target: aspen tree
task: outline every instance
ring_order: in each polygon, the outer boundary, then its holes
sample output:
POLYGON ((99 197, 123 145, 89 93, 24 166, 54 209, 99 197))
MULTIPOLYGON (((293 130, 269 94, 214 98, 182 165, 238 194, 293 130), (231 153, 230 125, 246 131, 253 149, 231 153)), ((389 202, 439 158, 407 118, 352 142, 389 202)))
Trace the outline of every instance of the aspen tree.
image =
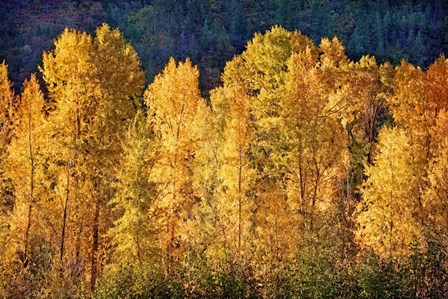
POLYGON ((193 163, 198 142, 198 128, 196 127, 200 110, 205 109, 205 103, 200 94, 198 83, 199 71, 188 58, 185 62, 176 63, 172 57, 162 72, 156 77, 145 93, 145 102, 149 108, 149 119, 154 131, 154 145, 157 150, 156 161, 152 171, 152 180, 156 185, 158 195, 155 204, 161 216, 159 220, 165 231, 161 235, 165 275, 176 273, 176 264, 187 244, 185 238, 186 231, 185 223, 192 217, 191 212, 196 200, 193 188, 193 163))
POLYGON ((417 165, 414 164, 412 156, 412 145, 404 130, 399 128, 387 128, 381 129, 378 147, 378 153, 375 157, 373 165, 367 166, 366 171, 368 178, 363 187, 363 198, 360 208, 360 213, 357 219, 359 226, 357 233, 357 239, 361 247, 371 249, 382 257, 408 255, 412 242, 422 242, 422 225, 416 216, 420 208, 418 198, 414 196, 417 178, 415 174, 417 165))
POLYGON ((72 248, 75 252, 69 254, 75 258, 74 263, 79 266, 82 260, 90 259, 90 267, 81 271, 90 270, 90 286, 93 291, 98 276, 99 252, 104 245, 102 235, 113 223, 106 205, 113 193, 111 186, 115 173, 114 161, 122 152, 121 140, 126 130, 127 123, 135 114, 135 107, 132 101, 142 90, 144 74, 140 66, 140 62, 134 49, 124 39, 121 33, 116 29, 111 29, 107 24, 97 28, 95 39, 87 34, 68 29, 55 41, 55 49, 44 54, 43 69, 44 78, 47 83, 50 95, 56 106, 50 117, 54 126, 55 152, 60 162, 54 164, 64 180, 57 182, 57 189, 63 197, 63 212, 61 233, 60 260, 64 264, 67 224, 71 223, 70 231, 72 248), (88 206, 93 213, 85 213, 88 206))
MULTIPOLYGON (((282 266, 287 257, 291 257, 294 248, 288 243, 293 233, 290 207, 287 203, 286 180, 288 166, 289 146, 286 126, 289 122, 284 116, 285 104, 283 100, 283 95, 288 68, 288 60, 291 55, 302 52, 309 47, 311 56, 316 59, 318 53, 311 41, 299 32, 289 32, 280 27, 274 27, 264 34, 258 34, 249 42, 246 50, 227 64, 223 75, 224 89, 238 91, 238 94, 227 96, 227 107, 224 113, 228 119, 228 125, 233 121, 236 125, 244 120, 241 116, 247 117, 247 137, 243 149, 247 146, 243 160, 245 171, 253 183, 243 187, 250 189, 242 194, 246 197, 244 201, 249 203, 247 206, 250 212, 248 233, 251 255, 255 259, 261 258, 262 262, 250 266, 258 269, 256 277, 265 283, 269 280, 278 281, 282 266), (247 105, 245 114, 233 115, 231 109, 232 102, 237 103, 236 99, 246 99, 247 105)), ((232 165, 229 161, 223 161, 223 165, 228 167, 232 165)), ((229 135, 225 137, 237 141, 236 136, 229 135)), ((239 177, 235 175, 233 184, 237 183, 239 177)), ((236 155, 238 151, 234 151, 232 155, 236 155)))
POLYGON ((101 237, 113 223, 108 216, 107 203, 111 198, 112 191, 111 184, 115 176, 115 162, 112 157, 118 158, 122 152, 122 146, 121 141, 126 131, 128 121, 132 119, 136 112, 134 99, 139 96, 142 90, 144 81, 144 73, 141 69, 141 64, 136 52, 130 44, 126 42, 121 32, 117 29, 111 29, 106 23, 97 28, 93 44, 92 55, 95 63, 91 81, 95 82, 94 99, 97 106, 92 124, 91 133, 96 137, 91 140, 91 153, 92 157, 87 163, 91 171, 90 178, 92 183, 94 198, 94 211, 92 227, 91 266, 91 289, 93 290, 98 275, 99 259, 99 251, 104 244, 101 237), (100 219, 102 209, 104 216, 100 219), (103 230, 99 229, 103 224, 103 230))
POLYGON ((17 104, 16 97, 12 89, 12 84, 8 76, 8 69, 6 64, 4 61, 0 66, 0 241, 0 257, 4 255, 6 241, 8 238, 8 227, 7 220, 14 204, 13 191, 13 187, 10 180, 5 173, 5 167, 4 162, 7 156, 7 148, 11 140, 14 120, 14 114, 17 104))
POLYGON ((114 225, 107 234, 111 236, 114 247, 110 268, 111 275, 120 275, 120 270, 126 269, 140 276, 149 267, 153 270, 158 266, 156 256, 160 253, 157 246, 158 242, 156 217, 153 204, 157 194, 153 183, 150 179, 153 166, 155 162, 154 155, 156 149, 152 147, 152 131, 145 115, 141 110, 128 128, 123 143, 123 154, 117 167, 117 192, 111 203, 119 216, 114 225))
POLYGON ((434 111, 435 123, 430 132, 432 140, 431 149, 432 154, 427 166, 428 176, 428 185, 423 198, 423 205, 426 209, 425 213, 430 221, 431 234, 438 235, 438 232, 442 232, 446 235, 448 231, 448 226, 445 220, 448 212, 448 198, 447 181, 448 153, 447 149, 448 107, 448 60, 442 55, 432 64, 428 68, 425 75, 425 94, 427 98, 431 100, 431 107, 434 111))
POLYGON ((86 224, 85 213, 81 210, 87 201, 88 192, 85 178, 87 170, 83 163, 83 156, 88 150, 88 146, 84 140, 89 133, 89 125, 93 116, 93 83, 89 78, 89 73, 92 69, 93 63, 90 53, 92 46, 92 38, 89 34, 67 29, 55 40, 55 49, 49 52, 44 53, 42 71, 43 77, 47 84, 49 95, 55 106, 49 117, 51 127, 52 142, 49 148, 49 155, 52 160, 50 171, 55 179, 55 194, 60 204, 59 209, 53 211, 55 218, 59 218, 58 222, 59 237, 57 241, 59 245, 58 258, 60 270, 65 271, 68 247, 75 250, 69 254, 74 257, 74 268, 78 271, 83 271, 84 250, 83 241, 86 224))
POLYGON ((224 241, 224 247, 233 254, 236 253, 233 258, 244 256, 243 252, 248 253, 248 231, 250 227, 250 215, 253 208, 253 203, 248 194, 253 189, 253 185, 255 178, 255 171, 251 166, 248 152, 250 144, 252 138, 250 130, 249 97, 246 90, 241 86, 236 85, 234 86, 226 86, 214 92, 212 98, 212 103, 217 106, 216 110, 219 116, 224 115, 225 119, 225 123, 223 128, 221 144, 218 149, 217 156, 219 163, 218 169, 220 182, 220 191, 217 196, 219 216, 220 221, 218 225, 222 225, 222 237, 224 241), (225 101, 228 112, 224 107, 220 107, 220 101, 225 101))
POLYGON ((34 73, 30 79, 24 82, 24 90, 21 96, 21 102, 17 109, 16 115, 17 119, 14 125, 14 136, 8 148, 8 154, 5 160, 5 170, 15 189, 15 200, 14 209, 9 219, 10 233, 5 260, 9 262, 12 269, 14 263, 19 262, 22 269, 17 275, 18 281, 22 281, 23 285, 19 283, 17 292, 21 292, 25 296, 30 296, 34 290, 32 284, 37 282, 39 275, 44 275, 38 270, 43 265, 38 265, 39 255, 39 247, 49 241, 45 233, 49 228, 46 220, 46 203, 47 189, 44 172, 46 155, 45 155, 48 139, 46 134, 47 126, 44 108, 44 97, 34 73), (35 273, 35 280, 27 284, 26 273, 35 273))

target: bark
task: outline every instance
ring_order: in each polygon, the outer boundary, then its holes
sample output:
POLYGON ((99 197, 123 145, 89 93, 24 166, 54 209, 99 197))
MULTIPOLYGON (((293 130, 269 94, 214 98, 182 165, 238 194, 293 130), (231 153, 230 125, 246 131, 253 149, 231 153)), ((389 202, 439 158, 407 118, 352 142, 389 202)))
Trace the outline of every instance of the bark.
POLYGON ((92 244, 91 267, 91 291, 94 291, 97 278, 98 274, 98 259, 99 237, 99 219, 101 200, 99 189, 99 183, 95 181, 95 207, 93 223, 92 230, 92 244))
POLYGON ((63 259, 65 247, 65 236, 67 217, 67 212, 69 199, 70 181, 70 166, 68 163, 67 168, 67 175, 65 195, 65 200, 63 214, 63 220, 61 234, 60 253, 61 271, 64 267, 63 266, 63 259))

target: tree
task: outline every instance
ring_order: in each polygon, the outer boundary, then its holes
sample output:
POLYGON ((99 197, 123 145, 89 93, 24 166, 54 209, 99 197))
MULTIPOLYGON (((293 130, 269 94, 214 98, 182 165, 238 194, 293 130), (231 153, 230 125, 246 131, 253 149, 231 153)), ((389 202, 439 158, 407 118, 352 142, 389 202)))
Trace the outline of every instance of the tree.
MULTIPOLYGON (((415 166, 415 175, 417 179, 416 185, 418 189, 415 194, 416 199, 419 203, 418 217, 422 223, 435 211, 428 210, 428 205, 424 203, 423 195, 428 187, 428 177, 430 174, 430 164, 434 163, 440 153, 439 146, 435 139, 440 137, 438 131, 442 129, 439 126, 443 120, 439 120, 439 116, 443 116, 444 113, 448 108, 445 98, 447 93, 444 78, 447 72, 447 65, 446 60, 442 55, 424 73, 419 67, 415 67, 407 62, 402 62, 396 69, 393 85, 394 92, 392 97, 388 98, 390 106, 391 113, 398 125, 405 129, 406 134, 410 140, 412 158, 415 166)), ((443 144, 443 140, 437 140, 443 144)))
POLYGON ((5 167, 4 162, 7 156, 7 147, 11 141, 14 118, 15 118, 14 114, 17 107, 16 97, 12 89, 12 84, 8 77, 8 71, 7 66, 4 61, 0 66, 0 199, 0 238, 2 241, 0 244, 0 252, 3 256, 5 249, 5 242, 7 238, 8 231, 7 218, 13 207, 14 203, 12 185, 10 180, 5 173, 5 167))
POLYGON ((15 194, 14 210, 9 218, 10 233, 7 246, 8 248, 5 261, 10 263, 9 267, 14 268, 13 263, 20 263, 21 271, 14 274, 21 283, 15 292, 21 292, 25 296, 31 296, 33 287, 29 285, 25 285, 27 280, 24 275, 32 275, 33 272, 37 274, 33 283, 37 283, 38 274, 42 280, 43 273, 39 271, 40 265, 38 248, 48 240, 45 236, 45 232, 49 228, 45 220, 46 213, 47 189, 45 178, 45 155, 47 135, 46 134, 47 128, 44 106, 44 97, 34 73, 29 80, 25 81, 21 101, 16 114, 17 120, 14 125, 14 137, 8 148, 8 154, 5 161, 5 169, 14 186, 15 194))
POLYGON ((253 183, 255 179, 255 171, 252 167, 248 152, 252 138, 250 130, 249 97, 244 87, 237 85, 231 85, 215 90, 212 97, 212 103, 218 117, 224 118, 221 134, 221 140, 217 152, 219 183, 220 192, 215 196, 217 216, 219 220, 217 224, 221 227, 222 231, 223 248, 226 250, 226 254, 230 254, 232 260, 243 262, 244 258, 248 253, 250 246, 248 233, 251 227, 251 218, 253 203, 249 195, 250 191, 253 191, 253 183))
POLYGON ((298 223, 303 223, 300 232, 312 232, 316 227, 316 210, 324 211, 331 204, 337 195, 339 182, 345 173, 345 161, 347 157, 345 135, 340 121, 332 112, 330 98, 335 89, 321 89, 321 84, 325 84, 325 78, 320 75, 316 60, 312 56, 310 48, 304 52, 292 55, 289 61, 289 70, 285 87, 285 117, 285 128, 290 150, 287 164, 289 201, 300 217, 298 223))
POLYGON ((425 97, 424 84, 425 73, 418 67, 414 66, 408 62, 402 61, 400 65, 396 68, 393 86, 394 93, 392 97, 388 98, 391 113, 395 121, 403 127, 409 133, 413 143, 416 145, 415 152, 418 163, 425 164, 430 155, 431 137, 429 131, 434 123, 436 111, 433 108, 432 99, 425 97))
MULTIPOLYGON (((92 171, 90 179, 93 184, 95 199, 95 211, 93 219, 92 232, 91 285, 92 291, 96 280, 99 261, 98 252, 100 248, 100 210, 107 208, 107 203, 111 197, 112 189, 110 185, 115 176, 115 166, 113 157, 119 157, 123 151, 120 143, 126 131, 127 123, 135 116, 137 101, 133 102, 142 91, 144 80, 144 73, 141 69, 141 64, 136 52, 130 44, 126 42, 119 29, 111 29, 108 25, 104 24, 96 30, 96 34, 93 44, 93 59, 95 66, 91 82, 98 80, 95 88, 94 99, 97 106, 91 132, 96 138, 91 139, 92 158, 88 160, 87 165, 92 171)), ((112 225, 112 221, 104 216, 104 233, 112 225)), ((106 210, 104 215, 109 214, 106 210)))
MULTIPOLYGON (((298 32, 291 33, 280 27, 274 27, 263 35, 257 33, 249 43, 246 50, 227 64, 223 75, 225 107, 222 114, 225 121, 222 155, 221 177, 226 188, 225 195, 231 197, 233 205, 238 206, 238 216, 242 216, 242 230, 236 230, 246 235, 247 241, 241 244, 250 247, 249 254, 252 262, 264 256, 263 263, 243 262, 253 271, 251 276, 260 283, 266 283, 271 278, 276 281, 281 270, 284 256, 288 248, 286 244, 287 234, 278 232, 290 232, 286 225, 284 213, 287 209, 283 182, 286 162, 281 113, 282 109, 281 94, 287 69, 287 61, 291 54, 313 43, 298 32), (240 203, 242 207, 241 214, 239 210, 240 203)), ((227 203, 229 209, 233 206, 227 203)), ((252 288, 257 288, 255 282, 252 288)))
MULTIPOLYGON (((248 45, 247 50, 227 64, 223 77, 224 89, 218 92, 225 99, 221 114, 223 119, 227 119, 223 137, 223 154, 237 157, 240 149, 244 170, 255 183, 252 187, 245 182, 242 189, 247 188, 245 201, 251 212, 250 219, 251 224, 250 235, 255 260, 261 253, 264 261, 253 266, 261 271, 253 275, 262 281, 274 281, 276 291, 280 290, 281 273, 286 261, 298 247, 297 241, 305 232, 317 231, 316 222, 325 223, 324 217, 314 217, 319 209, 319 214, 329 206, 339 190, 338 185, 345 172, 346 148, 345 137, 337 114, 330 109, 331 100, 337 96, 340 70, 348 61, 341 43, 337 40, 324 40, 319 48, 299 32, 289 32, 279 27, 274 27, 264 35, 257 34, 248 45), (300 201, 302 205, 303 217, 296 218, 300 201), (298 176, 297 169, 298 163, 304 172, 298 176), (297 177, 303 183, 301 192, 298 186, 297 177), (237 115, 234 110, 240 106, 244 108, 237 115), (240 146, 234 149, 229 146, 235 142, 240 146), (296 226, 297 222, 303 223, 299 230, 296 226), (244 135, 244 143, 237 138, 244 135)), ((231 194, 230 181, 236 186, 241 176, 231 177, 228 171, 220 176, 227 186, 226 193, 231 194)), ((233 162, 222 159, 222 167, 232 168, 233 162)))
POLYGON ((67 29, 55 42, 55 49, 45 54, 42 71, 49 90, 50 97, 55 103, 55 109, 50 116, 53 125, 54 147, 54 171, 59 173, 55 188, 64 196, 61 226, 60 259, 63 267, 65 253, 67 224, 72 223, 71 240, 75 245, 69 247, 75 249, 74 256, 76 268, 81 267, 81 260, 86 260, 88 252, 81 252, 81 248, 87 247, 86 242, 91 241, 90 260, 90 286, 93 291, 98 273, 98 250, 103 246, 99 224, 105 230, 113 224, 108 210, 103 211, 105 217, 100 218, 101 211, 107 207, 107 203, 113 193, 111 186, 115 174, 113 161, 122 153, 121 140, 126 130, 127 123, 135 112, 135 104, 131 101, 142 91, 144 74, 140 67, 140 62, 134 49, 124 39, 121 33, 116 29, 112 29, 106 24, 97 29, 94 40, 90 35, 67 29), (71 201, 74 201, 70 217, 68 208, 71 201), (85 211, 86 207, 92 207, 93 215, 85 211), (90 227, 90 235, 86 232, 90 227))
MULTIPOLYGON (((84 228, 84 218, 74 220, 75 214, 79 217, 84 214, 79 210, 87 195, 82 185, 85 175, 80 156, 85 153, 83 138, 87 134, 89 121, 92 116, 92 83, 88 78, 88 73, 92 68, 92 62, 89 56, 92 45, 92 38, 88 34, 66 29, 55 41, 55 49, 50 52, 44 53, 42 71, 43 77, 47 84, 49 95, 55 106, 50 115, 49 121, 52 126, 53 143, 49 150, 53 158, 51 171, 55 173, 55 189, 56 196, 61 196, 62 206, 62 219, 57 223, 60 227, 59 258, 61 270, 65 268, 64 258, 66 253, 68 224, 71 220, 79 226, 79 230, 76 248, 81 248, 81 238, 84 228), (74 201, 74 206, 70 201, 74 201)), ((76 252, 75 268, 80 267, 80 252, 76 252)), ((54 210, 56 218, 60 212, 54 210)))
POLYGON ((135 285, 139 285, 138 281, 141 276, 148 280, 153 278, 149 274, 153 273, 157 274, 160 270, 160 265, 157 258, 160 253, 157 244, 159 243, 155 209, 153 203, 157 195, 154 184, 150 179, 153 166, 155 162, 154 155, 156 151, 152 142, 152 130, 144 112, 140 110, 127 130, 123 144, 123 154, 117 167, 117 181, 114 185, 117 191, 110 203, 113 207, 114 213, 118 215, 113 227, 109 229, 108 234, 112 239, 111 243, 114 245, 110 263, 107 267, 105 273, 106 279, 120 279, 120 276, 131 274, 135 285))
POLYGON ((176 263, 188 245, 188 241, 185 237, 186 231, 185 223, 192 217, 191 212, 196 200, 193 188, 193 163, 198 140, 198 127, 196 127, 201 110, 206 109, 205 102, 201 97, 198 85, 199 71, 194 67, 189 59, 184 62, 176 63, 174 59, 170 59, 162 74, 158 75, 145 93, 145 103, 149 107, 148 116, 154 132, 154 142, 157 149, 156 162, 153 168, 151 180, 155 183, 158 194, 155 203, 160 214, 160 224, 165 227, 165 231, 161 233, 163 256, 162 261, 166 276, 176 273, 176 263))
POLYGON ((446 170, 448 164, 446 146, 446 134, 447 116, 448 106, 446 100, 448 93, 448 86, 446 82, 446 78, 448 74, 448 60, 443 55, 427 68, 424 85, 425 87, 425 95, 430 101, 430 106, 434 113, 434 124, 430 129, 431 141, 431 157, 426 167, 428 174, 428 186, 424 194, 423 205, 426 210, 425 215, 427 215, 431 223, 427 225, 431 230, 432 234, 437 235, 441 230, 445 236, 448 228, 444 220, 445 216, 448 211, 446 205, 448 197, 446 186, 447 177, 446 170))
POLYGON ((446 136, 447 112, 443 109, 437 119, 437 123, 433 131, 432 137, 433 135, 435 147, 434 158, 428 163, 428 175, 429 185, 424 194, 424 202, 429 220, 428 226, 431 227, 432 233, 437 235, 438 232, 442 232, 445 236, 448 230, 447 224, 444 220, 448 212, 447 200, 448 198, 448 192, 446 183, 448 179, 446 171, 448 163, 448 158, 446 148, 447 139, 446 136))
POLYGON ((0 126, 0 149, 3 154, 6 150, 6 147, 11 139, 11 134, 14 116, 14 109, 17 105, 14 92, 12 88, 12 84, 8 77, 8 68, 4 61, 0 66, 0 99, 1 103, 0 126))
POLYGON ((417 185, 416 168, 412 155, 412 145, 404 130, 399 128, 385 128, 380 131, 378 153, 375 157, 373 165, 366 168, 366 174, 368 178, 363 187, 363 197, 360 207, 360 213, 357 219, 358 224, 357 239, 362 248, 369 248, 382 257, 392 256, 396 257, 405 256, 410 253, 411 245, 416 243, 421 245, 422 237, 422 227, 418 217, 420 205, 417 195, 419 186, 417 185))

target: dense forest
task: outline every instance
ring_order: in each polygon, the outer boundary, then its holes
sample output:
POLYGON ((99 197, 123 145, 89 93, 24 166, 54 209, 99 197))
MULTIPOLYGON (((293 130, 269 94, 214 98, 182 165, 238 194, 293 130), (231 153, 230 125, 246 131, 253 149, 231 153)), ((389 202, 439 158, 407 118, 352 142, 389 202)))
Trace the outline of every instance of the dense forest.
POLYGON ((2 13, 9 12, 2 23, 1 55, 8 59, 0 65, 0 297, 18 298, 444 298, 448 292, 448 62, 442 53, 447 44, 446 1, 432 1, 427 3, 388 1, 273 1, 65 1, 38 1, 2 2, 2 13), (391 39, 376 34, 379 25, 391 39), (356 31, 364 25, 369 34, 356 31), (420 39, 420 49, 410 44, 420 39))

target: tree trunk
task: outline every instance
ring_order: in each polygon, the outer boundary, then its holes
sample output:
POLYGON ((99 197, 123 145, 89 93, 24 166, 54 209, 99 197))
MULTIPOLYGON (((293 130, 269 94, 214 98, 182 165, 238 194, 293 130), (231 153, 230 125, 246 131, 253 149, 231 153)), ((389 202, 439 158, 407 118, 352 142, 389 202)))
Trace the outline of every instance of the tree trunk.
POLYGON ((66 175, 67 175, 66 185, 65 200, 63 214, 63 220, 61 234, 60 252, 61 272, 64 270, 63 261, 65 242, 65 236, 67 217, 67 211, 69 199, 70 179, 70 165, 68 161, 67 167, 67 171, 66 175))
POLYGON ((34 200, 34 170, 35 172, 34 165, 34 158, 32 134, 32 123, 31 108, 28 116, 29 120, 28 125, 28 145, 30 164, 30 183, 30 193, 28 210, 27 225, 25 233, 24 248, 24 255, 25 261, 24 266, 26 266, 28 260, 29 236, 32 223, 32 208, 34 200))
POLYGON ((241 194, 242 188, 242 150, 240 146, 239 153, 239 162, 238 183, 238 258, 242 257, 241 256, 241 237, 242 233, 241 228, 242 228, 241 224, 242 220, 242 192, 241 194))
POLYGON ((31 228, 32 218, 32 204, 30 201, 28 208, 27 225, 25 233, 24 248, 24 267, 26 267, 28 262, 28 257, 29 251, 28 253, 29 243, 29 233, 31 228))
POLYGON ((97 278, 98 273, 97 272, 99 240, 99 219, 101 200, 99 189, 99 183, 95 181, 94 187, 95 185, 95 208, 93 224, 92 229, 92 244, 91 267, 91 291, 94 292, 95 285, 97 278))

